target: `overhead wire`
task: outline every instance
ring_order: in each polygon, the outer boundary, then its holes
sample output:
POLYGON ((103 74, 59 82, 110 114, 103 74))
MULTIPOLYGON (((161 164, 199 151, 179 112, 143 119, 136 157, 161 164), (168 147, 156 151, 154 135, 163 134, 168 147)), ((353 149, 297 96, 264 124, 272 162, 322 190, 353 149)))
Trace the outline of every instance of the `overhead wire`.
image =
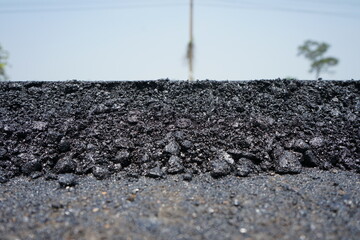
MULTIPOLYGON (((280 1, 281 2, 284 4, 301 3, 319 4, 324 5, 349 5, 360 6, 360 2, 359 1, 353 2, 355 1, 337 0, 272 0, 271 2, 267 1, 266 3, 269 4, 273 4, 280 1)), ((240 3, 245 3, 243 2, 251 3, 255 3, 258 1, 256 0, 251 0, 253 1, 245 0, 212 0, 215 1, 223 2, 240 3)), ((264 4, 264 1, 262 0, 259 1, 263 4, 264 4)))
POLYGON ((338 0, 316 0, 318 1, 310 0, 285 0, 283 1, 290 2, 303 2, 312 3, 321 4, 338 5, 347 5, 356 6, 360 6, 360 2, 341 0, 342 1, 338 0))
MULTIPOLYGON (((251 2, 247 1, 225 0, 213 0, 210 2, 205 3, 198 3, 199 6, 209 7, 224 8, 238 9, 249 10, 256 10, 273 11, 293 13, 298 13, 319 15, 332 16, 350 18, 360 18, 360 9, 352 9, 353 11, 344 10, 341 12, 338 8, 334 11, 325 7, 320 8, 315 8, 310 5, 303 5, 300 7, 295 8, 291 6, 285 5, 287 4, 282 5, 278 5, 276 1, 272 1, 272 3, 262 4, 258 2, 254 1, 251 2)), ((302 2, 299 0, 297 3, 302 2)))
MULTIPOLYGON (((237 7, 239 5, 243 6, 244 4, 249 5, 254 5, 261 7, 265 7, 274 8, 274 7, 290 9, 295 7, 298 8, 303 9, 305 8, 310 10, 319 9, 322 11, 328 10, 329 8, 334 9, 335 5, 344 7, 340 10, 339 7, 336 7, 335 11, 344 10, 350 10, 355 11, 357 10, 360 14, 360 2, 356 4, 356 3, 352 2, 330 1, 322 0, 324 1, 304 0, 273 0, 270 2, 265 2, 262 0, 254 0, 250 1, 246 0, 207 0, 205 4, 211 4, 216 3, 220 5, 229 5, 237 7), (345 6, 348 4, 353 4, 355 8, 349 8, 349 6, 345 6)), ((202 4, 204 3, 200 0, 200 3, 202 4)))
POLYGON ((90 5, 86 6, 76 5, 48 6, 44 5, 33 8, 32 6, 28 7, 13 7, 5 9, 0 9, 0 14, 2 13, 6 14, 7 13, 22 13, 45 12, 53 12, 76 11, 100 10, 108 10, 131 9, 154 8, 169 7, 188 6, 184 3, 146 3, 140 4, 136 3, 124 4, 110 4, 102 2, 97 5, 90 5))
MULTIPOLYGON (((113 10, 126 9, 158 8, 161 7, 184 7, 188 6, 188 1, 185 0, 173 1, 172 2, 159 0, 150 2, 149 0, 146 1, 142 0, 123 1, 105 0, 101 1, 91 0, 84 1, 80 0, 76 1, 63 1, 59 2, 53 1, 41 1, 13 1, 0 3, 0 14, 23 13, 50 12, 79 11, 113 10)), ((352 18, 360 17, 360 10, 352 9, 352 12, 346 11, 341 12, 338 8, 334 12, 332 9, 328 9, 329 6, 335 4, 339 5, 346 4, 356 4, 353 2, 345 1, 339 2, 332 0, 323 0, 319 2, 308 0, 291 0, 283 1, 284 3, 277 1, 268 2, 252 0, 200 0, 195 4, 200 7, 209 7, 226 8, 250 10, 256 10, 273 11, 293 13, 310 14, 352 18), (314 8, 314 4, 319 4, 321 3, 322 9, 314 8), (294 7, 295 4, 300 7, 294 7)))
MULTIPOLYGON (((155 0, 151 1, 145 0, 134 0, 130 1, 112 0, 76 0, 78 1, 71 0, 73 1, 65 0, 60 1, 58 0, 51 0, 43 1, 37 0, 33 1, 29 0, 25 1, 12 1, 14 0, 7 2, 6 1, 0 2, 0 6, 7 7, 19 7, 40 6, 49 6, 70 5, 84 5, 95 4, 100 5, 105 3, 106 4, 141 4, 148 3, 146 4, 156 3, 169 4, 169 0, 155 0)), ((173 3, 185 3, 184 0, 174 0, 170 2, 173 3)))

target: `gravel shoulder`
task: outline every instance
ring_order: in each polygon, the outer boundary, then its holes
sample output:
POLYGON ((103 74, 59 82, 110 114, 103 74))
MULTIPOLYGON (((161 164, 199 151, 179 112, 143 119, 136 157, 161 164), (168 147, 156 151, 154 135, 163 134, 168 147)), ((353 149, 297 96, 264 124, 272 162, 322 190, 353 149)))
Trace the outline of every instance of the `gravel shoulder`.
POLYGON ((194 176, 191 181, 184 181, 182 175, 175 175, 160 180, 144 177, 134 180, 120 174, 100 181, 89 175, 76 178, 76 184, 71 187, 61 187, 58 181, 31 180, 25 177, 15 178, 0 186, 0 231, 1 239, 360 239, 360 179, 358 174, 339 170, 325 171, 306 168, 302 173, 294 175, 262 174, 245 178, 229 176, 215 180, 208 174, 194 176))

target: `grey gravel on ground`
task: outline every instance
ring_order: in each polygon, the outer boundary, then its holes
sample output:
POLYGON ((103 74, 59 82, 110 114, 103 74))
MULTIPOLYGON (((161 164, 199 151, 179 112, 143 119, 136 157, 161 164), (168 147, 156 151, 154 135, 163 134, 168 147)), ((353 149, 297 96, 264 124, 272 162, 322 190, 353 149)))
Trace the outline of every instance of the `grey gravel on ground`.
POLYGON ((75 186, 71 175, 61 175, 59 180, 44 181, 42 178, 31 180, 27 177, 17 177, 0 186, 0 239, 174 239, 320 239, 360 239, 360 181, 359 174, 337 170, 325 171, 313 169, 306 169, 296 175, 262 174, 245 178, 232 176, 228 176, 214 180, 209 174, 191 176, 187 173, 174 175, 169 175, 165 178, 157 179, 145 177, 131 178, 119 174, 100 181, 90 175, 78 177, 75 186), (72 183, 64 188, 63 181, 72 183))

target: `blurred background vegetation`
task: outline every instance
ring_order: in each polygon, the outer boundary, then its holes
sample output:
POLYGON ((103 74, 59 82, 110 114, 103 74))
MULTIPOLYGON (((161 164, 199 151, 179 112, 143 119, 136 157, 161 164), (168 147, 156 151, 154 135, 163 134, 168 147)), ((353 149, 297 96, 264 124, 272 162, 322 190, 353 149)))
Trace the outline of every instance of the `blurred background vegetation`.
POLYGON ((3 49, 1 45, 0 46, 0 81, 3 81, 8 80, 8 76, 6 75, 5 68, 7 66, 8 52, 3 49))

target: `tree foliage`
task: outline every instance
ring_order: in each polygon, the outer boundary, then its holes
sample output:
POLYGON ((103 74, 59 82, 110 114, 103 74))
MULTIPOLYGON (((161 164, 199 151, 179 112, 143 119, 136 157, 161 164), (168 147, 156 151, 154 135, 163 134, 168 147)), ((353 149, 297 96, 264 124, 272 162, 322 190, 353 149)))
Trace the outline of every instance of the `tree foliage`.
POLYGON ((332 57, 323 57, 323 56, 327 51, 329 49, 330 45, 324 42, 318 42, 310 40, 306 40, 304 44, 298 47, 298 55, 305 55, 303 56, 311 61, 311 67, 309 71, 310 73, 315 72, 316 76, 316 79, 318 79, 320 75, 320 73, 324 72, 328 72, 330 67, 336 66, 339 62, 340 61, 336 58, 332 57))
POLYGON ((7 64, 8 53, 1 47, 1 44, 0 47, 0 81, 3 81, 8 79, 7 74, 6 76, 5 68, 7 64))

